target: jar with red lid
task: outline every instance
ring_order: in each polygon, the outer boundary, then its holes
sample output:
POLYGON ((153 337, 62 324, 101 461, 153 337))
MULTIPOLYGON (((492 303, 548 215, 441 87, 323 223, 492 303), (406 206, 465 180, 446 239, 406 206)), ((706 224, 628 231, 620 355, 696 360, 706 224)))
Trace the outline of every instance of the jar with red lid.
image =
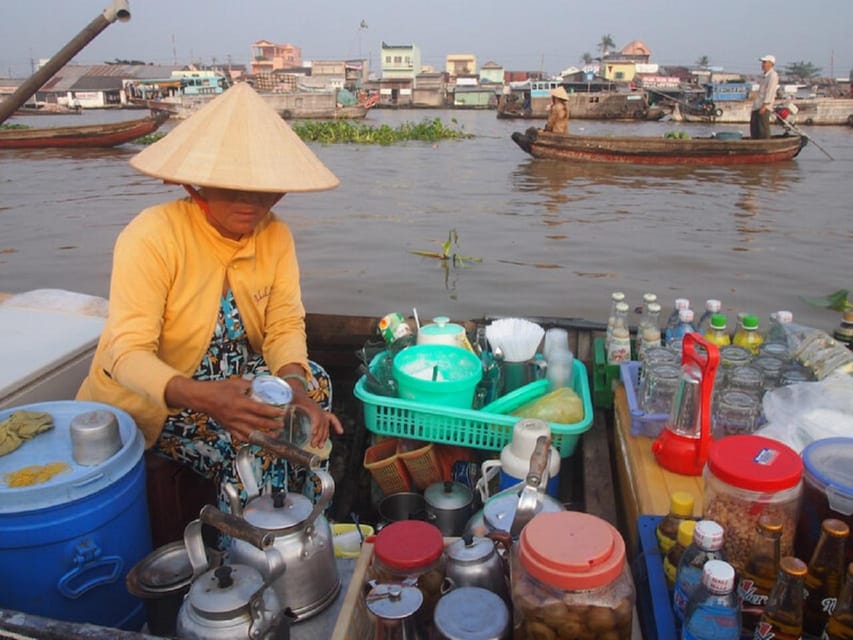
POLYGON ((423 607, 416 617, 420 620, 431 621, 435 606, 440 597, 445 574, 444 540, 441 531, 434 525, 428 522, 413 520, 406 520, 391 523, 380 530, 376 537, 373 550, 374 555, 368 578, 380 584, 405 584, 419 588, 423 592, 424 600, 423 607))
POLYGON ((703 518, 715 520, 725 529, 724 549, 727 559, 739 573, 746 567, 758 518, 765 513, 776 516, 782 523, 782 531, 780 552, 782 556, 793 555, 793 544, 801 502, 803 463, 798 453, 782 442, 754 434, 726 436, 712 443, 704 473, 704 505, 703 518))
POLYGON ((630 640, 636 592, 626 558, 624 540, 616 529, 604 520, 586 513, 567 511, 537 514, 523 529, 511 554, 511 572, 514 638, 607 638, 630 640))

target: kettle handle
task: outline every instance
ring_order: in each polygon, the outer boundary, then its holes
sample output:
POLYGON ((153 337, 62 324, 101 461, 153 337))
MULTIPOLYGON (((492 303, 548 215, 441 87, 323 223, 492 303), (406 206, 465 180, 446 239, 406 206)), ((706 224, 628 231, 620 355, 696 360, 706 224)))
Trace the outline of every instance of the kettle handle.
POLYGON ((184 545, 188 555, 193 572, 193 581, 207 571, 210 565, 207 555, 202 535, 202 523, 200 519, 195 519, 187 524, 184 530, 184 545))
POLYGON ((333 496, 335 487, 334 480, 330 473, 321 469, 314 469, 312 471, 320 483, 321 488, 320 497, 315 503, 313 509, 305 521, 305 534, 310 537, 313 532, 315 519, 323 512, 333 496))
POLYGON ((212 526, 227 535, 246 541, 262 551, 271 547, 276 539, 273 532, 252 525, 242 518, 226 513, 207 503, 200 511, 199 518, 201 522, 212 526))
POLYGON ((320 460, 319 456, 309 453, 286 440, 273 437, 263 432, 257 431, 251 431, 248 438, 250 443, 260 446, 293 464, 307 468, 315 472, 320 467, 320 460))

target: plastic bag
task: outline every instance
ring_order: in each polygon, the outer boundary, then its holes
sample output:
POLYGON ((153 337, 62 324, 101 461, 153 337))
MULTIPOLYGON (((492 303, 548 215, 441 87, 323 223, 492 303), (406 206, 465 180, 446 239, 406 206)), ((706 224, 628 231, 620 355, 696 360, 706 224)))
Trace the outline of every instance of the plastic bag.
POLYGON ((799 452, 814 440, 837 436, 853 437, 853 377, 843 373, 836 373, 816 382, 805 382, 777 388, 765 394, 763 400, 763 408, 767 424, 755 433, 781 441, 799 452))
POLYGON ((788 346, 794 359, 812 371, 817 379, 821 380, 836 371, 849 373, 853 372, 853 353, 824 331, 810 327, 793 323, 782 324, 788 346))
POLYGON ((564 424, 570 424, 581 422, 584 418, 584 409, 582 400, 574 390, 568 387, 562 387, 552 391, 537 399, 527 403, 513 411, 511 415, 524 418, 537 418, 549 422, 564 424))

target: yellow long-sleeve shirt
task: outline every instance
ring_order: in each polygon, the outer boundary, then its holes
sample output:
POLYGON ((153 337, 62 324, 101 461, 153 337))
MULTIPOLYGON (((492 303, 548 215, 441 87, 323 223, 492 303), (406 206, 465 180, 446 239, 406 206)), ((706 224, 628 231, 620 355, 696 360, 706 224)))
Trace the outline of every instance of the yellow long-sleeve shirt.
POLYGON ((200 207, 187 198, 146 209, 128 224, 115 243, 110 290, 109 315, 89 373, 78 392, 77 399, 103 402, 124 409, 133 417, 150 447, 159 435, 168 414, 181 408, 168 408, 164 398, 166 383, 175 376, 192 376, 210 344, 226 277, 232 290, 252 348, 263 356, 273 373, 289 362, 299 364, 308 371, 306 338, 297 259, 289 227, 270 212, 250 236, 237 241, 222 237, 207 221, 200 207))

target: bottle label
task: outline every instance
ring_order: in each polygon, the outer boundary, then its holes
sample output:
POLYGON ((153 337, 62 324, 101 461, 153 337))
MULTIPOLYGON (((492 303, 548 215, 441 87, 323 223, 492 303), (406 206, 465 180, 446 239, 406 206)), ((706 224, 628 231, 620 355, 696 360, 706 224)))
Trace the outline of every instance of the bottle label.
POLYGON ((712 638, 716 640, 737 640, 740 636, 740 627, 738 623, 736 610, 720 605, 703 605, 698 605, 685 625, 682 636, 683 640, 706 640, 712 638))
POLYGON ((762 590, 750 579, 745 578, 740 581, 738 588, 738 595, 742 602, 742 607, 746 610, 750 605, 763 609, 767 602, 769 595, 762 590))
POLYGON ((678 575, 673 596, 674 608, 677 620, 683 621, 690 595, 698 588, 701 580, 701 574, 699 570, 694 568, 684 566, 678 575))
POLYGON ((664 574, 669 585, 674 585, 676 577, 677 570, 677 566, 673 565, 669 560, 668 556, 664 558, 663 564, 663 568, 664 574))
POLYGON ((752 640, 801 640, 801 634, 797 633, 789 633, 783 630, 771 623, 765 621, 761 621, 756 626, 752 640))
POLYGON ((667 536, 658 528, 655 531, 656 535, 658 546, 662 553, 664 554, 668 553, 670 549, 674 546, 675 540, 667 536))

